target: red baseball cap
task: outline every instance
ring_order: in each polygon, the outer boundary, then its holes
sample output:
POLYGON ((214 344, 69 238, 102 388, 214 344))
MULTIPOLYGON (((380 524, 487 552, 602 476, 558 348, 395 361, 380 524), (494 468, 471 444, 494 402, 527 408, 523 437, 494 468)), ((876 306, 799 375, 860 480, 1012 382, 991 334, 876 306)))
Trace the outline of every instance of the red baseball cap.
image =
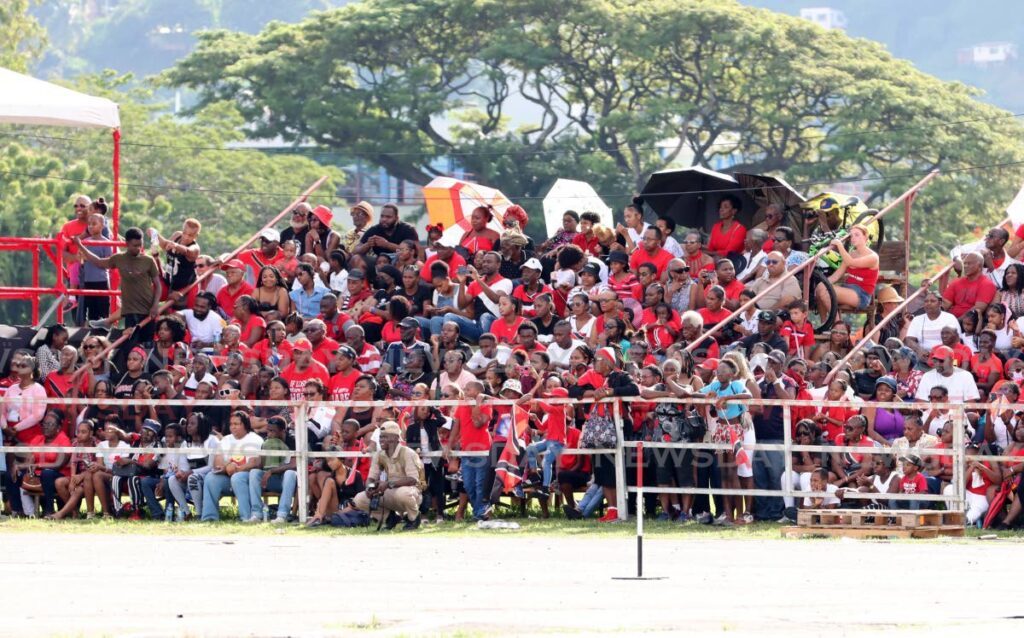
POLYGON ((308 339, 302 338, 295 341, 292 346, 293 351, 301 351, 312 352, 313 348, 311 343, 308 339))
POLYGON ((937 345, 932 350, 929 358, 933 360, 938 359, 943 359, 949 357, 951 358, 955 356, 954 350, 948 346, 944 345, 937 345))
POLYGON ((227 270, 234 269, 245 270, 245 264, 241 260, 237 259, 231 259, 223 264, 221 267, 222 270, 227 270))
POLYGON ((698 367, 711 371, 716 371, 719 366, 719 359, 715 358, 709 358, 704 360, 698 367))

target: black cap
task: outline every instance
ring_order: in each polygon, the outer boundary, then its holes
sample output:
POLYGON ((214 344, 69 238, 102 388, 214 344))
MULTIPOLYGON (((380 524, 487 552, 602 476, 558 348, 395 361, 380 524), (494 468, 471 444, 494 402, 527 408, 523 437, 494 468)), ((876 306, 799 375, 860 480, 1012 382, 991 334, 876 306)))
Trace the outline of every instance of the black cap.
POLYGON ((589 263, 580 270, 581 274, 585 272, 591 274, 595 277, 598 277, 600 273, 600 269, 595 263, 589 263))
POLYGON ((777 317, 775 310, 761 310, 758 314, 758 320, 768 322, 774 322, 777 317))
POLYGON ((365 276, 364 272, 360 269, 353 269, 348 272, 347 279, 360 280, 364 280, 365 276))
POLYGON ((613 262, 617 262, 629 265, 628 264, 629 261, 626 253, 619 251, 613 251, 609 253, 608 259, 609 263, 613 262))

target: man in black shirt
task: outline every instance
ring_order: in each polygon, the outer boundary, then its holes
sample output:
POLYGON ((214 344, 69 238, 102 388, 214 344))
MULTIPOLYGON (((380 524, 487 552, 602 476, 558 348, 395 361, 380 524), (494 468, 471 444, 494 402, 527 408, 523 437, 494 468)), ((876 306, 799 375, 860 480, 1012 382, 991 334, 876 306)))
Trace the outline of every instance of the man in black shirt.
POLYGON ((399 221, 398 207, 393 204, 386 204, 382 207, 379 223, 369 228, 363 235, 354 252, 361 255, 371 253, 376 257, 382 254, 395 253, 400 243, 406 239, 419 243, 418 235, 414 227, 408 223, 399 221))
MULTIPOLYGON (((797 386, 795 381, 784 373, 785 351, 773 350, 768 355, 767 367, 758 385, 763 399, 791 400, 795 398, 797 386)), ((755 450, 752 460, 753 481, 755 489, 776 490, 780 489, 782 476, 785 466, 784 452, 772 450, 755 450)), ((784 439, 784 411, 782 406, 751 406, 751 412, 757 443, 782 443, 784 439)), ((754 499, 752 513, 755 519, 761 521, 777 521, 782 517, 784 504, 781 497, 758 497, 754 499)))
POLYGON ((761 310, 758 314, 758 333, 749 336, 742 339, 738 342, 741 348, 749 354, 753 346, 758 343, 764 343, 768 346, 769 350, 776 350, 787 351, 788 347, 786 340, 777 333, 777 316, 774 310, 761 310))
POLYGON ((280 242, 282 245, 289 240, 294 240, 298 245, 301 253, 305 244, 305 239, 309 229, 308 222, 308 218, 312 212, 312 208, 308 203, 302 202, 292 209, 291 215, 290 226, 280 233, 280 242))

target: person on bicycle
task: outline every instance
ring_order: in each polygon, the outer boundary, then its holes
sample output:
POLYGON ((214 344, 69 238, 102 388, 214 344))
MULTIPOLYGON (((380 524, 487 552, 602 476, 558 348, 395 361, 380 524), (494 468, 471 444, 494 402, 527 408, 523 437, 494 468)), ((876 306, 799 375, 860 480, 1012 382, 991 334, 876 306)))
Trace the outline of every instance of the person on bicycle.
MULTIPOLYGON (((835 239, 829 244, 840 254, 842 260, 838 268, 828 279, 834 284, 836 300, 840 308, 861 310, 867 308, 872 299, 879 274, 879 257, 868 245, 868 232, 862 225, 855 225, 850 228, 850 236, 851 250, 847 250, 842 239, 835 239)), ((823 317, 831 312, 831 300, 824 284, 818 284, 815 293, 819 304, 819 311, 823 317)))

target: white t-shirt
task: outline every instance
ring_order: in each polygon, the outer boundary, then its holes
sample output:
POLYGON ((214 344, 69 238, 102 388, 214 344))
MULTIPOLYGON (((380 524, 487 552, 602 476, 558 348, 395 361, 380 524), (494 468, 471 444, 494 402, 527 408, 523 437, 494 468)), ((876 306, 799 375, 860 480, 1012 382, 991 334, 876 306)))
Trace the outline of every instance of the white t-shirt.
MULTIPOLYGON (((114 466, 114 462, 122 458, 128 458, 131 454, 126 452, 121 452, 121 450, 130 450, 131 446, 126 441, 119 441, 116 447, 108 451, 96 453, 96 459, 105 469, 112 469, 114 466)), ((95 447, 102 448, 110 448, 109 441, 103 440, 95 447)))
POLYGON ((950 403, 980 400, 980 396, 973 374, 955 367, 953 373, 948 377, 942 376, 938 370, 930 370, 922 376, 915 398, 922 401, 928 401, 931 389, 936 386, 944 386, 949 392, 948 399, 950 403))
POLYGON ((226 277, 218 273, 215 273, 210 275, 202 285, 202 290, 210 293, 216 296, 220 289, 227 285, 226 277))
MULTIPOLYGON (((827 484, 825 490, 829 495, 823 499, 822 506, 839 505, 841 502, 839 498, 835 496, 838 488, 836 485, 831 484, 827 484)), ((812 499, 808 497, 803 498, 803 507, 808 508, 812 507, 812 499)))
POLYGON ((214 461, 215 454, 219 448, 220 440, 215 435, 211 433, 202 445, 198 445, 186 442, 182 446, 186 459, 195 461, 207 456, 207 465, 212 466, 214 461))
POLYGON ((674 258, 683 258, 684 252, 677 240, 670 236, 669 236, 664 239, 663 248, 668 252, 672 254, 674 258))
POLYGON ((254 432, 249 432, 240 439, 230 433, 224 436, 219 443, 219 454, 224 458, 225 462, 233 462, 237 464, 241 464, 253 459, 257 455, 246 456, 246 451, 257 451, 262 449, 263 444, 263 440, 259 435, 254 432))
POLYGON ((474 353, 465 367, 473 373, 485 370, 490 363, 495 360, 501 365, 505 365, 511 353, 511 349, 507 346, 499 344, 496 348, 495 357, 491 358, 484 356, 479 349, 474 353))
POLYGON ((942 329, 948 326, 956 329, 960 334, 960 326, 955 316, 948 312, 942 310, 936 320, 929 319, 926 313, 913 318, 905 336, 916 338, 920 346, 929 352, 934 347, 942 344, 941 335, 942 329))
POLYGON ((568 347, 564 349, 553 341, 547 346, 547 353, 550 359, 552 365, 562 367, 568 367, 571 353, 578 347, 586 345, 583 341, 576 339, 572 339, 568 347))
POLYGON ((631 227, 627 227, 627 231, 631 240, 639 247, 643 239, 643 233, 650 227, 649 223, 644 222, 642 227, 640 231, 637 231, 631 227))
POLYGON ((210 311, 204 319, 200 320, 196 318, 192 309, 186 309, 178 312, 178 313, 184 320, 193 340, 208 343, 219 343, 225 322, 216 312, 210 311))

